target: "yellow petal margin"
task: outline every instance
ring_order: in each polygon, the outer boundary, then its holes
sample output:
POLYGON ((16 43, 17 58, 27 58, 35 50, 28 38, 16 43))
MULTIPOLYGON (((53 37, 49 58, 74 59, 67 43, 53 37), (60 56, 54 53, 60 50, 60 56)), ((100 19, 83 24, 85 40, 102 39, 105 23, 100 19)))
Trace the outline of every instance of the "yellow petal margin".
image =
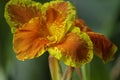
POLYGON ((5 12, 4 15, 7 22, 11 28, 12 32, 14 33, 16 30, 18 28, 24 24, 24 23, 28 22, 31 18, 41 16, 41 7, 42 5, 40 3, 32 1, 33 0, 11 0, 6 4, 5 8, 5 12))
MULTIPOLYGON (((79 28, 81 32, 84 32, 89 35, 90 38, 93 43, 94 49, 94 53, 102 59, 103 59, 103 60, 105 63, 110 61, 114 59, 114 54, 115 54, 117 50, 117 46, 113 43, 106 37, 102 34, 98 33, 97 33, 93 31, 87 26, 86 26, 85 22, 81 19, 76 19, 73 23, 73 25, 79 28)), ((76 30, 75 28, 75 30, 74 33, 76 30)))
POLYGON ((94 45, 94 51, 96 55, 98 55, 102 60, 103 58, 103 60, 105 63, 110 61, 114 59, 114 54, 115 54, 117 50, 117 46, 114 44, 102 34, 101 34, 94 32, 87 32, 87 33, 91 39, 94 45))
POLYGON ((18 59, 20 60, 31 59, 39 56, 43 54, 46 50, 47 44, 50 42, 47 38, 47 36, 51 35, 49 33, 49 32, 46 27, 45 21, 40 17, 36 17, 32 19, 29 21, 30 22, 24 24, 21 28, 17 29, 17 30, 14 35, 14 40, 13 38, 14 42, 13 41, 14 45, 14 50, 16 54, 18 59))
POLYGON ((49 48, 48 49, 49 53, 54 56, 58 59, 63 61, 66 65, 74 67, 82 66, 82 65, 87 63, 91 61, 93 57, 93 45, 89 37, 86 33, 82 33, 78 35, 77 35, 74 33, 68 33, 65 37, 62 42, 56 45, 49 48))
POLYGON ((56 37, 58 43, 61 39, 62 39, 71 27, 72 24, 75 19, 76 15, 76 11, 75 9, 70 2, 66 1, 67 2, 63 1, 52 1, 48 3, 45 3, 42 8, 42 12, 44 13, 46 17, 47 25, 51 34, 56 37))

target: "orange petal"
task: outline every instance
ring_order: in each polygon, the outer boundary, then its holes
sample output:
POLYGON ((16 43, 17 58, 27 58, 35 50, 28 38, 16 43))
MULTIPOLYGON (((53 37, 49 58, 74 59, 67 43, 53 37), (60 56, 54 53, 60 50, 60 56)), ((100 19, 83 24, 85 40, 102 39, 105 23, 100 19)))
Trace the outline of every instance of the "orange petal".
POLYGON ((81 19, 76 19, 73 23, 74 26, 79 27, 81 31, 86 32, 93 31, 87 26, 86 26, 85 22, 81 19))
POLYGON ((90 62, 93 56, 93 52, 92 51, 93 47, 92 43, 87 35, 87 34, 84 33, 79 36, 74 33, 71 33, 67 34, 67 35, 63 41, 56 46, 48 49, 49 52, 58 59, 63 60, 63 62, 67 65, 74 67, 80 66, 86 63, 90 62))
POLYGON ((68 9, 69 7, 67 2, 57 2, 55 3, 50 3, 53 5, 49 5, 47 11, 46 12, 47 20, 48 24, 55 22, 56 24, 60 25, 62 21, 63 22, 66 18, 67 15, 68 17, 68 11, 69 13, 68 9))
POLYGON ((107 62, 113 59, 114 55, 117 50, 117 47, 108 39, 103 35, 98 33, 92 32, 88 32, 88 34, 90 37, 94 45, 94 50, 96 55, 97 55, 105 61, 103 62, 107 62))
POLYGON ((33 7, 21 6, 23 5, 19 4, 17 5, 9 5, 8 10, 11 15, 11 20, 19 23, 23 23, 22 24, 29 21, 31 18, 41 16, 41 12, 35 9, 37 8, 35 6, 33 7), (22 14, 23 13, 25 14, 22 14))
POLYGON ((33 1, 31 0, 11 0, 6 4, 5 11, 5 16, 6 20, 10 26, 13 30, 17 28, 21 25, 29 21, 31 18, 41 16, 41 4, 33 1))
POLYGON ((14 37, 14 48, 16 55, 17 53, 17 58, 21 60, 29 59, 40 56, 41 55, 44 53, 47 45, 48 42, 49 44, 49 39, 48 41, 47 36, 49 36, 49 33, 44 22, 45 21, 40 18, 36 17, 36 18, 31 19, 28 23, 24 24, 21 28, 16 31, 14 37))
POLYGON ((74 7, 69 3, 71 2, 57 1, 51 1, 48 5, 47 3, 42 6, 48 7, 46 9, 46 17, 47 25, 49 28, 50 33, 56 37, 58 42, 63 38, 70 28, 72 24, 72 23, 75 19, 76 14, 75 11, 74 7))

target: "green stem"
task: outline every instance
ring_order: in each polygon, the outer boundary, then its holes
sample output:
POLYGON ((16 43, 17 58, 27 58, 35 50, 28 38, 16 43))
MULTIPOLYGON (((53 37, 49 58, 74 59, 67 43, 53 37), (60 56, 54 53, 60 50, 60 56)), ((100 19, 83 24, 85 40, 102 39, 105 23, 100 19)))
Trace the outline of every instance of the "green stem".
POLYGON ((61 80, 72 80, 72 76, 74 69, 73 67, 68 66, 65 71, 61 80))
POLYGON ((86 70, 86 66, 84 64, 81 68, 83 79, 83 80, 87 80, 86 70))
POLYGON ((78 67, 76 68, 75 68, 78 76, 80 80, 83 80, 82 73, 79 67, 78 67))
POLYGON ((86 65, 87 74, 88 80, 90 80, 91 76, 90 73, 91 75, 90 63, 86 65))
POLYGON ((61 80, 66 80, 68 71, 68 68, 65 69, 67 70, 65 70, 61 80))
POLYGON ((58 60, 52 56, 50 54, 49 59, 49 66, 52 79, 53 80, 61 80, 62 74, 61 66, 60 65, 58 60))
POLYGON ((87 65, 83 65, 81 68, 83 79, 84 80, 90 80, 90 64, 85 64, 87 65))
POLYGON ((72 80, 72 77, 74 69, 75 68, 71 67, 69 69, 67 80, 72 80))

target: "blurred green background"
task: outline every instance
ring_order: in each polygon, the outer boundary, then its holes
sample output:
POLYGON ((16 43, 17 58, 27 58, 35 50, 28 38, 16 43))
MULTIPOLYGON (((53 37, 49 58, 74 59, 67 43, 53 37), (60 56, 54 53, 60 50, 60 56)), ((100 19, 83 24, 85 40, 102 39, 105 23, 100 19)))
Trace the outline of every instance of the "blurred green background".
MULTIPOLYGON (((102 60, 95 56, 91 63, 90 62, 90 67, 91 71, 90 76, 88 80, 120 80, 120 49, 119 51, 120 43, 120 0, 70 0, 76 8, 78 16, 79 17, 83 19, 89 27, 90 26, 94 31, 99 32, 105 34, 108 38, 118 46, 118 50, 116 54, 115 55, 115 59, 111 62, 107 64, 103 64, 102 60)), ((10 29, 4 18, 4 7, 8 0, 0 0, 0 80, 51 80, 48 64, 48 53, 47 53, 43 55, 38 58, 30 60, 24 61, 25 62, 17 60, 12 47, 13 47, 12 42, 12 35, 10 31, 10 29)), ((79 80, 75 72, 73 78, 73 80, 79 80)), ((35 0, 43 3, 50 0, 35 0)))

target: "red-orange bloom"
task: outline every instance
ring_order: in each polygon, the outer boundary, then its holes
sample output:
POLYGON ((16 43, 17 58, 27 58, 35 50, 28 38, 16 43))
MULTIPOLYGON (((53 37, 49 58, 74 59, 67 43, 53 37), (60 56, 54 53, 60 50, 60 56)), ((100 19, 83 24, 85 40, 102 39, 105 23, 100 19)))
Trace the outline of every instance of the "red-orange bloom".
POLYGON ((102 34, 96 33, 94 32, 85 25, 84 21, 80 20, 81 19, 76 19, 76 13, 75 9, 71 4, 70 2, 60 1, 53 1, 43 4, 43 5, 37 2, 35 2, 31 0, 10 0, 7 4, 5 10, 5 16, 6 20, 10 26, 13 34, 14 40, 13 38, 14 50, 18 59, 22 60, 31 59, 37 57, 41 55, 46 51, 47 51, 52 55, 58 59, 61 60, 67 65, 74 67, 80 66, 91 61, 93 57, 93 51, 105 61, 105 62, 110 60, 114 57, 113 56, 117 49, 115 45, 104 36, 102 34))
POLYGON ((114 45, 116 44, 114 44, 107 38, 102 34, 92 31, 88 26, 87 27, 84 21, 80 19, 76 19, 73 24, 75 26, 79 27, 82 32, 86 32, 89 36, 93 43, 94 49, 94 53, 100 57, 102 59, 103 59, 104 62, 107 62, 113 59, 114 57, 115 52, 117 51, 117 47, 114 45))
POLYGON ((74 8, 69 2, 59 1, 52 1, 43 5, 40 4, 31 0, 11 0, 11 2, 10 0, 6 6, 6 8, 5 17, 12 30, 12 31, 14 34, 14 38, 13 40, 15 53, 17 54, 17 58, 21 60, 29 59, 40 56, 41 55, 46 51, 49 46, 50 45, 54 43, 58 43, 65 35, 71 26, 73 21, 75 17, 75 12, 74 8))

